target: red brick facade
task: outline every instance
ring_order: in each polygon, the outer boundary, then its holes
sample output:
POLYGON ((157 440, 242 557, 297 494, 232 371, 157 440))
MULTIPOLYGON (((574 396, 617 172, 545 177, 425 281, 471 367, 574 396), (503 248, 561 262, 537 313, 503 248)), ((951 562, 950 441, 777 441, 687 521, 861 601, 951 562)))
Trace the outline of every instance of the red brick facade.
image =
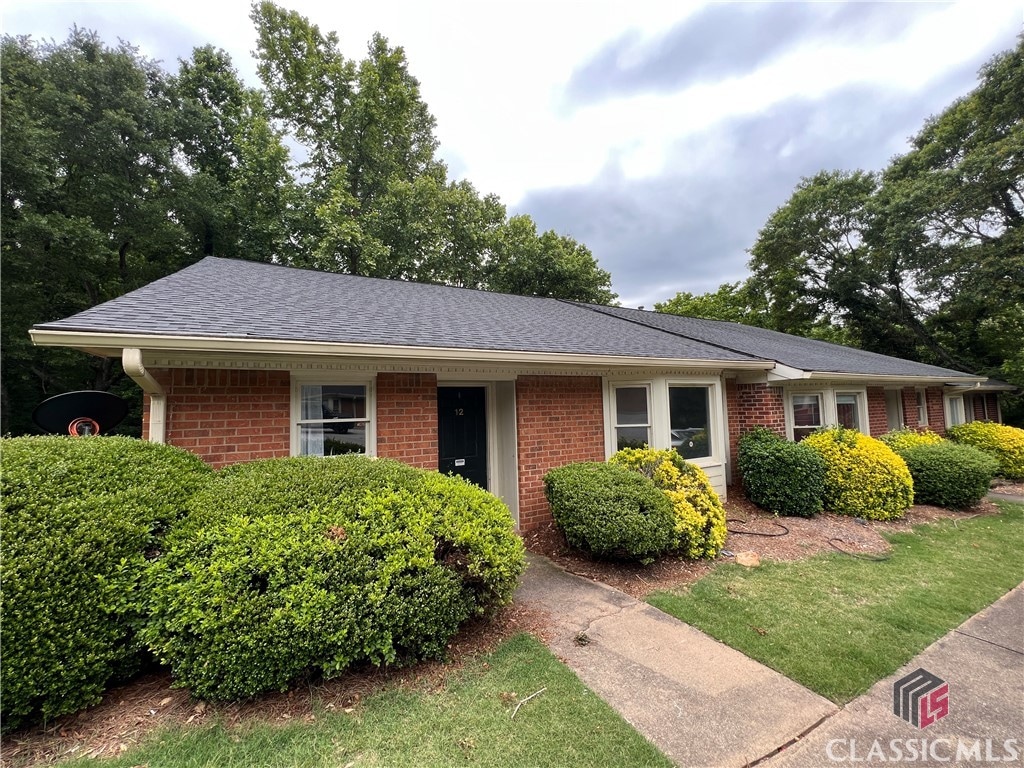
POLYGON ((941 387, 929 387, 926 391, 926 397, 929 426, 931 430, 941 435, 945 435, 945 420, 943 391, 941 387))
POLYGON ((534 529, 551 520, 550 511, 544 494, 543 475, 552 468, 579 461, 603 461, 605 457, 602 381, 600 377, 520 376, 516 383, 516 411, 519 476, 519 526, 522 531, 534 529))
POLYGON ((435 374, 415 373, 378 373, 376 384, 376 415, 377 455, 398 460, 419 468, 437 470, 438 461, 437 378, 435 374))
MULTIPOLYGON (((290 379, 287 371, 214 370, 202 369, 158 369, 151 372, 164 388, 167 399, 165 442, 192 451, 214 467, 252 460, 288 456, 290 452, 290 379)), ((144 404, 143 435, 148 434, 149 397, 144 404)))
POLYGON ((781 387, 772 387, 765 384, 740 384, 734 379, 727 379, 725 389, 729 431, 729 452, 734 469, 738 450, 738 443, 741 436, 756 426, 763 425, 770 428, 782 437, 786 437, 785 408, 783 395, 781 387))
POLYGON ((883 387, 867 387, 867 404, 869 427, 870 436, 877 437, 888 432, 888 422, 885 391, 883 387))

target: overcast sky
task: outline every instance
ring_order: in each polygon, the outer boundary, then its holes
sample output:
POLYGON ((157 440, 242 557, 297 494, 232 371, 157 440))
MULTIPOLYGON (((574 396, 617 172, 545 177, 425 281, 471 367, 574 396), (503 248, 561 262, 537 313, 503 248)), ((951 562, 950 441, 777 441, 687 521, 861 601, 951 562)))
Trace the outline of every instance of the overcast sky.
MULTIPOLYGON (((994 54, 1013 47, 1024 22, 1024 1, 1000 0, 946 2, 752 3, 528 1, 378 0, 358 2, 283 0, 279 4, 302 13, 323 29, 337 31, 346 56, 361 57, 374 30, 403 48, 437 124, 437 135, 452 176, 468 178, 482 193, 497 193, 512 213, 530 213, 542 228, 570 235, 590 246, 626 306, 650 305, 682 290, 699 293, 745 277, 748 251, 767 217, 787 200, 800 178, 824 169, 882 169, 925 121, 977 85, 977 69, 994 54)), ((221 0, 55 2, 4 0, 2 11, 3 33, 63 40, 72 24, 98 31, 105 42, 129 41, 173 71, 195 46, 211 44, 228 51, 245 82, 257 85, 248 2, 221 0)))

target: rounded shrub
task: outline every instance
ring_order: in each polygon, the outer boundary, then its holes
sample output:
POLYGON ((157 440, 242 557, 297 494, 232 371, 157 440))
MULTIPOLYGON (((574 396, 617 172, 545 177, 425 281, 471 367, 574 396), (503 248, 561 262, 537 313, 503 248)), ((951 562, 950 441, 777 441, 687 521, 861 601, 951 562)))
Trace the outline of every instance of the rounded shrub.
POLYGON ((599 462, 571 463, 551 470, 544 477, 546 494, 555 523, 564 534, 569 545, 602 557, 610 557, 650 562, 673 546, 675 520, 671 501, 648 478, 621 466, 599 462))
POLYGON ((689 558, 715 558, 721 550, 727 537, 725 510, 702 468, 685 461, 675 450, 659 450, 648 448, 625 448, 612 456, 608 463, 622 466, 650 478, 656 487, 662 490, 672 503, 674 518, 672 549, 689 558))
POLYGON ((383 664, 444 655, 448 642, 465 619, 510 600, 525 564, 523 546, 507 508, 499 499, 462 479, 416 469, 396 462, 350 454, 331 458, 275 459, 230 467, 191 502, 189 515, 167 537, 165 554, 149 570, 150 618, 142 635, 156 655, 171 667, 177 683, 203 698, 236 700, 283 688, 305 675, 335 676, 357 662, 383 664))
POLYGON ((73 712, 97 702, 109 681, 126 677, 136 669, 141 655, 135 632, 144 612, 146 594, 139 585, 149 558, 155 554, 165 529, 184 511, 189 497, 208 482, 212 473, 197 456, 179 449, 122 437, 53 437, 13 437, 1 441, 0 535, 2 599, 3 657, 0 669, 4 729, 73 712))
POLYGON ((944 442, 942 437, 929 429, 917 430, 905 427, 885 433, 878 438, 898 454, 902 454, 904 450, 922 445, 932 445, 944 442))
POLYGON ((991 454, 999 461, 999 474, 1011 480, 1024 480, 1024 429, 983 421, 974 421, 948 428, 947 434, 950 439, 956 442, 973 446, 991 454))
POLYGON ((766 510, 780 515, 810 517, 822 511, 826 472, 826 462, 811 446, 786 440, 765 427, 757 427, 740 438, 737 462, 746 494, 753 503, 766 510))
POLYGON ((963 509, 975 505, 987 494, 992 479, 998 470, 998 461, 989 454, 972 446, 942 441, 935 444, 925 444, 904 449, 900 454, 907 464, 914 481, 915 499, 918 503, 925 503, 955 509, 963 509))
POLYGON ((905 462, 883 442, 853 430, 836 426, 810 434, 802 443, 815 450, 824 460, 826 465, 825 490, 823 501, 825 509, 836 513, 877 520, 887 520, 901 517, 906 509, 914 502, 914 488, 912 478, 905 462))

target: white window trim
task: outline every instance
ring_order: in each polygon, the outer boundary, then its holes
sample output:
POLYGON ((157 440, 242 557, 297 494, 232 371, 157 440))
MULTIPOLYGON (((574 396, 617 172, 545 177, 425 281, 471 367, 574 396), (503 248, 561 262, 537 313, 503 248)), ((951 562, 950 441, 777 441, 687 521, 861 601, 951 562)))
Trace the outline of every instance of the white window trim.
POLYGON ((946 429, 969 421, 967 413, 966 402, 962 394, 957 394, 953 395, 946 395, 944 398, 944 418, 946 429), (960 414, 963 420, 955 422, 952 417, 952 402, 959 401, 960 414))
POLYGON ((617 451, 615 403, 615 389, 622 387, 646 387, 648 396, 649 433, 653 449, 671 449, 671 427, 669 405, 669 387, 692 387, 708 389, 709 442, 710 456, 686 460, 691 463, 704 467, 725 465, 728 447, 725 432, 724 418, 726 414, 722 383, 719 377, 696 377, 673 375, 655 378, 606 380, 605 393, 605 419, 606 457, 610 457, 617 451))
POLYGON ((809 389, 794 387, 787 388, 784 395, 785 405, 785 414, 787 438, 792 441, 794 437, 795 419, 793 409, 793 396, 804 395, 816 395, 820 397, 822 425, 824 427, 834 426, 838 424, 837 395, 854 395, 857 399, 857 408, 858 420, 857 431, 870 436, 870 424, 867 405, 868 401, 866 388, 853 386, 838 385, 838 386, 809 389))
POLYGON ((884 392, 886 411, 886 421, 888 429, 889 403, 889 396, 894 393, 896 397, 896 408, 898 425, 895 429, 901 429, 905 427, 905 418, 903 397, 902 390, 898 389, 885 389, 884 392))
POLYGON ((928 406, 927 390, 923 388, 915 388, 915 404, 917 412, 917 426, 922 427, 927 427, 930 423, 929 419, 928 406), (923 411, 923 420, 922 418, 923 411))
POLYGON ((314 374, 291 371, 290 434, 290 456, 300 456, 300 422, 310 422, 301 418, 301 400, 303 385, 340 386, 364 386, 366 390, 366 456, 376 456, 376 410, 375 377, 357 377, 343 372, 314 374))

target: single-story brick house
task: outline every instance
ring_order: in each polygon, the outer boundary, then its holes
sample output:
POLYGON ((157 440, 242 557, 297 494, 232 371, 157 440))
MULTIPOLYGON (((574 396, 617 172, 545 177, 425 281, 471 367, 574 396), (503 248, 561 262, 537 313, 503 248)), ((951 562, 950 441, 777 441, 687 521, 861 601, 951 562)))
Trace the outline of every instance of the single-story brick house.
POLYGON ((550 520, 541 478, 550 468, 577 461, 607 459, 620 445, 643 443, 677 450, 704 469, 723 497, 732 478, 738 439, 749 428, 763 423, 796 440, 820 425, 840 423, 877 436, 896 426, 927 426, 938 432, 967 418, 999 419, 997 398, 983 377, 733 323, 449 287, 342 275, 210 257, 131 293, 68 318, 35 326, 31 332, 35 344, 76 348, 100 356, 121 358, 125 371, 145 390, 144 437, 192 450, 214 466, 262 458, 355 451, 462 474, 504 498, 522 531, 550 520))

